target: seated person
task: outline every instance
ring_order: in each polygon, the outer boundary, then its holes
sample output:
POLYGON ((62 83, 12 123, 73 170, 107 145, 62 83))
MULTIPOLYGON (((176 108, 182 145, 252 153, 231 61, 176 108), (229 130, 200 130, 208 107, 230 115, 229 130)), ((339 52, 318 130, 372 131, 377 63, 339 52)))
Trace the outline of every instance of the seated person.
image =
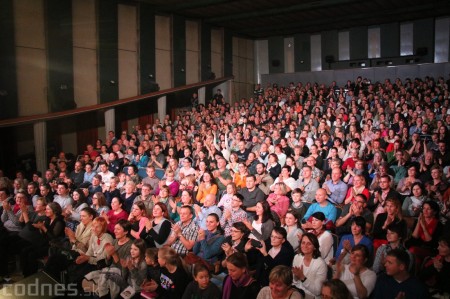
POLYGON ((447 232, 444 236, 440 237, 438 249, 438 254, 432 258, 425 262, 422 268, 419 273, 419 277, 427 286, 431 288, 436 289, 442 292, 450 293, 450 236, 447 232))
POLYGON ((322 212, 325 216, 325 218, 329 221, 335 222, 336 220, 337 210, 335 206, 327 201, 327 194, 325 189, 321 188, 317 190, 315 198, 316 198, 316 203, 313 203, 308 209, 304 217, 303 216, 302 227, 303 229, 307 229, 311 227, 309 222, 307 222, 311 215, 317 212, 322 212))
POLYGON ((190 206, 182 206, 179 213, 180 215, 180 219, 177 223, 172 226, 172 232, 167 241, 166 244, 171 246, 180 256, 185 256, 188 252, 192 250, 198 235, 198 227, 193 220, 193 215, 192 210, 190 206))
POLYGON ((404 250, 398 249, 393 249, 386 255, 385 259, 386 273, 382 273, 377 279, 372 298, 376 299, 395 298, 410 298, 414 299, 429 298, 429 294, 427 288, 415 277, 410 274, 408 270, 410 262, 408 254, 404 250))
POLYGON ((372 241, 366 234, 366 222, 364 218, 360 216, 358 216, 351 219, 351 234, 344 235, 341 239, 336 251, 335 256, 337 260, 344 259, 344 263, 348 264, 350 261, 348 253, 350 253, 352 248, 356 245, 361 244, 366 246, 369 250, 370 257, 373 253, 373 246, 372 241))
POLYGON ((327 275, 327 266, 321 255, 319 242, 315 234, 311 233, 304 233, 300 239, 300 244, 299 253, 294 258, 292 266, 293 278, 293 285, 299 289, 303 290, 307 296, 313 298, 320 295, 322 283, 326 281, 327 275))
POLYGON ((379 274, 385 271, 385 258, 387 253, 394 249, 398 249, 403 250, 409 254, 410 258, 410 262, 408 267, 408 271, 412 272, 414 265, 414 258, 412 254, 404 245, 405 236, 404 233, 405 233, 401 224, 397 223, 390 223, 387 228, 387 233, 386 235, 388 243, 380 246, 376 252, 376 255, 373 263, 372 270, 379 274))
POLYGON ((222 252, 221 246, 223 243, 225 238, 223 235, 223 231, 220 226, 219 217, 216 213, 212 213, 207 216, 206 221, 206 231, 200 228, 198 232, 198 236, 196 241, 193 247, 193 253, 207 262, 212 265, 219 260, 220 255, 222 252))
POLYGON ((373 213, 366 208, 368 198, 363 194, 358 194, 353 202, 344 206, 340 217, 336 222, 336 233, 340 236, 347 234, 351 232, 351 221, 354 217, 361 216, 366 220, 366 227, 365 231, 369 233, 371 232, 374 220, 373 217, 373 213))
POLYGON ((348 288, 354 298, 368 298, 374 289, 377 278, 375 273, 367 267, 370 258, 369 251, 364 245, 358 244, 351 249, 351 261, 348 265, 338 261, 336 265, 336 271, 334 278, 342 280, 348 288))
POLYGON ((261 299, 268 298, 279 298, 302 299, 303 297, 299 291, 292 287, 293 279, 292 269, 288 266, 281 265, 277 265, 270 271, 269 278, 269 282, 272 287, 269 286, 263 287, 259 293, 257 298, 261 299))
POLYGON ((235 223, 243 223, 243 221, 247 219, 247 213, 241 208, 243 203, 244 198, 241 194, 237 193, 232 196, 231 208, 225 208, 221 217, 220 222, 221 225, 224 230, 225 237, 230 236, 232 232, 232 228, 235 223))
POLYGON ((252 252, 259 252, 258 257, 258 261, 256 267, 257 279, 262 286, 267 286, 269 283, 269 273, 275 266, 280 265, 291 266, 295 254, 291 244, 287 240, 287 233, 285 229, 280 227, 275 227, 271 233, 270 240, 267 240, 258 244, 254 244, 249 240, 246 245, 245 248, 249 256, 251 248, 256 249, 252 252))

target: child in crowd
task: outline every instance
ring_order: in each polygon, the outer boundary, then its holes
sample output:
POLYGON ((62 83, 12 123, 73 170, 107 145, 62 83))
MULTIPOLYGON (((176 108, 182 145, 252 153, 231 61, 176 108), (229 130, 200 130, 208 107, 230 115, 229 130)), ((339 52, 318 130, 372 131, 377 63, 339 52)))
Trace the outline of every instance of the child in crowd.
POLYGON ((158 248, 147 248, 145 254, 145 260, 147 267, 147 277, 144 281, 141 286, 142 291, 141 292, 141 296, 145 298, 153 298, 157 297, 157 292, 146 292, 145 289, 153 283, 151 282, 159 281, 161 274, 161 268, 158 262, 158 248))
POLYGON ((218 287, 210 281, 210 274, 208 270, 205 265, 201 264, 196 264, 193 269, 194 281, 190 282, 185 291, 183 295, 182 299, 217 299, 221 298, 221 293, 218 287))
POLYGON ((293 211, 298 215, 298 219, 303 219, 304 215, 305 215, 307 210, 305 206, 303 204, 301 199, 302 199, 303 192, 298 187, 291 192, 292 202, 289 208, 289 210, 293 211))

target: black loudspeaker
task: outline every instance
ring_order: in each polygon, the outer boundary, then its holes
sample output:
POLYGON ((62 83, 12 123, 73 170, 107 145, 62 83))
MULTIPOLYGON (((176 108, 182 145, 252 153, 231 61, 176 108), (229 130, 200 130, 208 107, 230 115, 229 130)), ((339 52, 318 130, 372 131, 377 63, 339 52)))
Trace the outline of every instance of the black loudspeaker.
POLYGON ((428 54, 428 48, 426 47, 420 47, 416 49, 416 55, 420 56, 424 56, 428 54))
POLYGON ((329 55, 325 56, 325 62, 328 63, 333 63, 334 61, 334 56, 332 55, 329 55))
POLYGON ((280 65, 280 60, 279 59, 276 59, 272 60, 272 66, 275 67, 279 67, 280 65))

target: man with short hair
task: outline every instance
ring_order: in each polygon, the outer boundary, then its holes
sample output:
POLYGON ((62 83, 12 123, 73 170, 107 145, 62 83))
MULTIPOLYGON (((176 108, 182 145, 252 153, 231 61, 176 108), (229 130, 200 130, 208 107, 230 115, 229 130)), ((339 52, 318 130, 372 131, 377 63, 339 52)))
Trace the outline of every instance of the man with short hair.
POLYGON ((57 193, 54 197, 53 203, 54 202, 55 202, 59 204, 63 210, 73 203, 73 201, 69 194, 69 190, 68 185, 64 182, 59 182, 57 185, 57 193))
POLYGON ((341 180, 342 174, 342 172, 340 168, 334 168, 331 172, 331 179, 326 181, 323 185, 323 189, 327 192, 328 200, 330 202, 335 205, 341 205, 344 200, 348 189, 347 184, 346 184, 341 180))
POLYGON ((266 199, 266 195, 262 192, 262 190, 256 187, 256 179, 254 175, 247 175, 246 180, 246 188, 241 189, 239 193, 244 197, 243 205, 245 206, 248 218, 251 219, 256 215, 256 206, 257 202, 261 201, 266 199))
POLYGON ((429 294, 427 289, 422 282, 408 272, 409 260, 409 256, 407 252, 401 249, 396 248, 391 250, 386 254, 384 266, 385 266, 386 272, 379 275, 377 279, 372 298, 377 299, 399 299, 397 298, 418 299, 429 298, 429 294))
POLYGON ((151 188, 150 194, 154 195, 154 190, 156 190, 159 185, 160 180, 155 174, 155 167, 153 166, 148 166, 146 169, 147 178, 146 176, 142 181, 142 185, 146 184, 150 186, 151 188))
POLYGON ((100 171, 101 172, 97 173, 101 175, 102 182, 106 184, 108 187, 110 184, 110 182, 111 178, 115 176, 113 172, 111 172, 108 168, 108 164, 105 162, 107 161, 101 161, 99 164, 100 171))
POLYGON ((213 171, 213 175, 215 179, 218 186, 219 192, 219 194, 224 191, 226 190, 226 186, 231 182, 232 182, 232 177, 229 170, 226 167, 226 160, 221 157, 217 159, 217 169, 213 171))
POLYGON ((256 179, 255 183, 258 187, 258 188, 262 190, 265 195, 268 196, 270 192, 270 186, 273 184, 274 180, 266 170, 266 167, 264 163, 259 162, 256 166, 256 173, 255 177, 256 179))
POLYGON ((251 150, 246 148, 246 146, 245 141, 242 141, 242 140, 238 142, 238 149, 235 153, 237 154, 239 162, 245 162, 248 158, 248 156, 251 151, 251 150))
POLYGON ((72 180, 75 187, 76 188, 78 188, 79 185, 83 183, 84 179, 84 173, 82 162, 78 161, 76 163, 75 161, 74 169, 70 174, 69 176, 72 180))
POLYGON ((35 182, 29 182, 27 186, 28 200, 28 204, 33 205, 31 206, 35 207, 37 199, 39 198, 38 189, 38 184, 35 182))
POLYGON ((298 188, 303 192, 302 201, 307 209, 309 207, 315 198, 315 194, 318 189, 319 189, 319 185, 317 181, 312 178, 312 169, 309 165, 304 165, 298 181, 298 188))
POLYGON ((247 220, 247 213, 241 208, 243 204, 244 198, 241 194, 237 193, 232 196, 231 209, 224 209, 220 222, 221 227, 224 229, 224 234, 226 237, 231 235, 232 225, 237 222, 242 222, 247 220))
POLYGON ((189 206, 182 206, 179 213, 180 217, 180 221, 172 226, 172 232, 167 241, 166 244, 170 245, 177 253, 183 257, 190 251, 191 251, 194 245, 198 235, 199 228, 193 219, 192 208, 189 206))
POLYGON ((141 194, 137 196, 136 197, 133 202, 133 204, 137 203, 137 202, 141 201, 144 203, 146 210, 146 214, 148 217, 152 217, 154 204, 151 193, 152 189, 150 185, 146 184, 143 184, 141 190, 141 194))

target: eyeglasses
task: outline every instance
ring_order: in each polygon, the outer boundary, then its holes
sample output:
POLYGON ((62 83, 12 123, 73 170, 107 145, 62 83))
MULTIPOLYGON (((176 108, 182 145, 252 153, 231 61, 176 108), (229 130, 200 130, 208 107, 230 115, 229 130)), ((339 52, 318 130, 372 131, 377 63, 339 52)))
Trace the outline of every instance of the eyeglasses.
POLYGON ((231 232, 232 233, 240 233, 241 231, 236 229, 232 229, 231 232))
POLYGON ((275 239, 282 240, 283 238, 283 237, 272 235, 271 234, 270 238, 275 239))

